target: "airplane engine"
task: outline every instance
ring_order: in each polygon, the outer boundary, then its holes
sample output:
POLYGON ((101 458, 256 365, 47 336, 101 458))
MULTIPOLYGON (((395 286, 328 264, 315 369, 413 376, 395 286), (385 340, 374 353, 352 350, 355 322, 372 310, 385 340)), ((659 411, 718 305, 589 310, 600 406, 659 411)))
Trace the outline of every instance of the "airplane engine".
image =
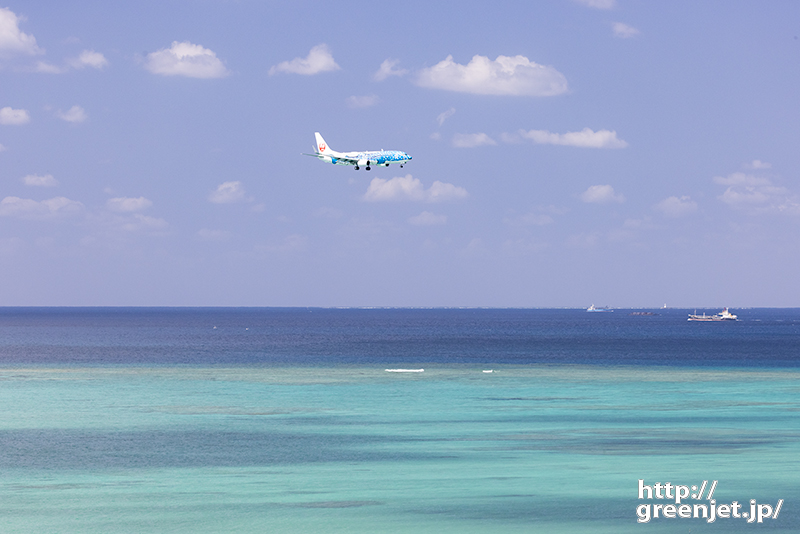
POLYGON ((369 160, 363 159, 362 159, 357 162, 358 167, 359 166, 368 166, 369 164, 369 160))
POLYGON ((331 156, 322 156, 320 159, 325 162, 328 163, 335 163, 335 162, 331 156))

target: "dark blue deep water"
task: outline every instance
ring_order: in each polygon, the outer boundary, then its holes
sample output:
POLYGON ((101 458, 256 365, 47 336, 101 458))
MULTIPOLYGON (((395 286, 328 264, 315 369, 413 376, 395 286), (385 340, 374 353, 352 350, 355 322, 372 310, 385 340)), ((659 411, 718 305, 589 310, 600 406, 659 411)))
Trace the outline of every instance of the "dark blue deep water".
POLYGON ((800 365, 800 309, 756 309, 734 310, 740 320, 733 322, 700 323, 687 321, 687 315, 695 310, 650 310, 656 315, 630 315, 643 310, 616 310, 610 313, 592 313, 571 309, 368 309, 259 308, 0 308, 0 364, 177 365, 248 365, 283 366, 392 365, 429 363, 491 365, 496 364, 526 365, 535 364, 638 365, 642 366, 796 368, 800 365))

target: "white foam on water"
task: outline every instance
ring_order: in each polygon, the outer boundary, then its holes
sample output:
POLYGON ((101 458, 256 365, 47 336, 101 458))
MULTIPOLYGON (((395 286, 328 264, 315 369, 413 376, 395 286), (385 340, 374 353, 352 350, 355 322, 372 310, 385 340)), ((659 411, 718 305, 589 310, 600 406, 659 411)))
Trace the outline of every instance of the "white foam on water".
POLYGON ((417 373, 424 372, 424 369, 385 369, 386 372, 405 373, 417 373))

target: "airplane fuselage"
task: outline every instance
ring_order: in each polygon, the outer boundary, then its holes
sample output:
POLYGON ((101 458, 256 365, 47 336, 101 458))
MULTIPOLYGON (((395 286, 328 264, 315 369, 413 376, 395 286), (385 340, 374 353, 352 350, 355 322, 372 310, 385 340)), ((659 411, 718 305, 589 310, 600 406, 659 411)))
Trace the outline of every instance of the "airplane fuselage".
POLYGON ((345 165, 354 166, 357 171, 362 166, 369 170, 371 165, 382 166, 388 166, 393 163, 399 164, 401 167, 413 158, 404 151, 390 150, 351 152, 340 152, 330 149, 327 144, 318 132, 315 132, 317 143, 314 154, 304 154, 306 155, 313 156, 327 163, 338 165, 345 165))
POLYGON ((380 151, 350 152, 344 153, 333 151, 327 154, 321 154, 319 158, 326 162, 341 165, 353 165, 352 161, 355 160, 358 166, 379 165, 387 165, 394 163, 405 164, 412 158, 403 151, 387 150, 380 151))

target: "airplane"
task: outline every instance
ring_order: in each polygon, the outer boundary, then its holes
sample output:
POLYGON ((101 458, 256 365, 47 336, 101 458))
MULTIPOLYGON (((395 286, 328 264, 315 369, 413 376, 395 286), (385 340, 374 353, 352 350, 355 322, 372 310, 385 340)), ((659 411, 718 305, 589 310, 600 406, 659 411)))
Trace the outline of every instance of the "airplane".
POLYGON ((339 165, 354 165, 356 170, 360 170, 360 166, 364 166, 367 171, 371 169, 370 165, 384 166, 389 167, 390 163, 399 163, 401 168, 413 158, 404 151, 388 150, 356 152, 339 152, 331 150, 319 132, 315 132, 316 142, 315 153, 311 154, 305 153, 301 154, 316 157, 324 162, 339 165))

